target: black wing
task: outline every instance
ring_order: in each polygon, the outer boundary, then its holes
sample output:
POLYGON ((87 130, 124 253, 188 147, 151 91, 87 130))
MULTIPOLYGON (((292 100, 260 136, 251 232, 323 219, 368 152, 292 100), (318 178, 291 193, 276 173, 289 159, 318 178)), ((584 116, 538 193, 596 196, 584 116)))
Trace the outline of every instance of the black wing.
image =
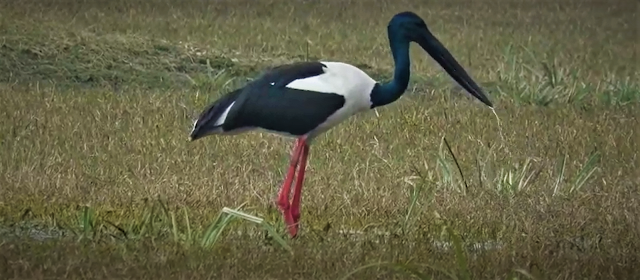
POLYGON ((229 112, 222 128, 227 131, 245 127, 258 127, 273 131, 285 132, 294 135, 303 135, 310 132, 321 124, 331 115, 344 106, 345 100, 344 96, 337 94, 287 88, 286 86, 296 80, 317 76, 325 73, 323 68, 327 66, 319 62, 299 62, 297 63, 278 66, 267 71, 257 79, 248 84, 237 97, 234 106, 229 112))
POLYGON ((194 140, 202 137, 208 134, 213 131, 220 129, 220 126, 216 126, 215 122, 238 97, 242 92, 242 87, 226 94, 221 97, 206 107, 201 113, 195 123, 190 135, 191 139, 194 140))
POLYGON ((277 66, 267 70, 251 83, 255 85, 261 85, 272 84, 277 87, 284 87, 295 80, 307 78, 324 74, 324 68, 327 66, 322 63, 317 61, 311 62, 299 62, 277 66))
POLYGON ((206 107, 199 116, 197 120, 196 126, 207 124, 208 122, 217 120, 224 112, 238 97, 242 92, 242 87, 226 94, 221 97, 206 107))

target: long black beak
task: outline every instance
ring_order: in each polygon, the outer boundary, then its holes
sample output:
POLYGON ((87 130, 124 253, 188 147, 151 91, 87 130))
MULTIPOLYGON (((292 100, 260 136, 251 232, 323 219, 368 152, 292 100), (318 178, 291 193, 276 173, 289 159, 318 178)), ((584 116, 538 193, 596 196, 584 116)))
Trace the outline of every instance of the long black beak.
POLYGON ((425 29, 416 41, 431 57, 439 63, 450 76, 468 92, 488 106, 493 107, 492 103, 476 83, 466 72, 460 64, 455 59, 451 54, 437 39, 429 30, 425 29))

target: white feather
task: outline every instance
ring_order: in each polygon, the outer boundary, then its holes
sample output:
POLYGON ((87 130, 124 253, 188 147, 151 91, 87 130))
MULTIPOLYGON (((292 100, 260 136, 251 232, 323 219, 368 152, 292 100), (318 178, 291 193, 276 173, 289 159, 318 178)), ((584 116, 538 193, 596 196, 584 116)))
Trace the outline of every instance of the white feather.
MULTIPOLYGON (((235 103, 235 101, 230 104, 220 116, 215 120, 214 125, 217 126, 221 126, 225 121, 228 114, 232 107, 235 103)), ((209 134, 215 134, 223 132, 221 127, 216 129, 209 132, 209 134)), ((195 129, 198 122, 198 119, 196 119, 193 124, 192 131, 192 133, 195 129)), ((244 131, 245 130, 240 130, 242 131, 234 131, 233 135, 234 134, 240 133, 244 131)))
POLYGON ((343 107, 338 110, 328 118, 325 122, 309 133, 308 137, 312 138, 334 126, 359 112, 370 109, 371 105, 370 93, 377 82, 360 69, 350 64, 339 62, 321 62, 325 65, 324 74, 304 79, 295 80, 286 86, 290 88, 320 92, 338 94, 344 96, 346 101, 343 107))
POLYGON ((235 101, 229 105, 216 121, 214 125, 218 126, 223 124, 226 119, 227 116, 230 110, 235 103, 235 101))

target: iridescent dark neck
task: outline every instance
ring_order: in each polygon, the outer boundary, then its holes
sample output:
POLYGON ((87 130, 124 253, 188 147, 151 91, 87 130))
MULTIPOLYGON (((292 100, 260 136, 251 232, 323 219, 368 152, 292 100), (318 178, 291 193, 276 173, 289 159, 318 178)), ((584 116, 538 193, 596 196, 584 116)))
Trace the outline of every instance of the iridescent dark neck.
POLYGON ((389 31, 389 38, 391 50, 395 65, 394 74, 393 78, 390 82, 381 84, 376 84, 371 93, 372 108, 386 105, 392 103, 402 96, 407 89, 410 77, 410 62, 409 49, 410 41, 399 35, 399 33, 390 28, 389 31))

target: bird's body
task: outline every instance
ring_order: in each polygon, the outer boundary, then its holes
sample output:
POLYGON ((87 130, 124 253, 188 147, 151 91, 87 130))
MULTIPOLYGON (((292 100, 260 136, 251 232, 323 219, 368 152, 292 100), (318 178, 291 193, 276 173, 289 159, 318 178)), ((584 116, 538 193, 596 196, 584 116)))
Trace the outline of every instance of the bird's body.
POLYGON ((209 134, 223 134, 232 135, 256 129, 265 130, 272 133, 295 138, 304 136, 309 143, 315 137, 357 113, 371 108, 372 104, 370 93, 377 83, 360 69, 352 65, 340 62, 301 62, 283 65, 270 70, 243 88, 230 92, 211 105, 208 109, 215 111, 210 117, 215 119, 216 129, 209 130, 209 134))
POLYGON ((350 64, 339 62, 301 62, 282 65, 266 71, 259 77, 241 88, 224 95, 206 108, 195 122, 190 136, 192 140, 215 134, 230 135, 260 129, 277 134, 297 138, 290 163, 289 169, 277 202, 292 236, 297 234, 300 212, 300 195, 309 148, 309 143, 319 135, 357 113, 392 103, 402 96, 408 85, 410 74, 409 43, 415 42, 428 52, 462 87, 485 104, 491 107, 491 102, 440 42, 431 34, 423 20, 412 12, 403 12, 394 16, 388 24, 388 34, 395 67, 393 80, 388 83, 378 83, 360 69, 350 64), (289 195, 296 168, 298 172, 292 203, 289 202, 289 195))

